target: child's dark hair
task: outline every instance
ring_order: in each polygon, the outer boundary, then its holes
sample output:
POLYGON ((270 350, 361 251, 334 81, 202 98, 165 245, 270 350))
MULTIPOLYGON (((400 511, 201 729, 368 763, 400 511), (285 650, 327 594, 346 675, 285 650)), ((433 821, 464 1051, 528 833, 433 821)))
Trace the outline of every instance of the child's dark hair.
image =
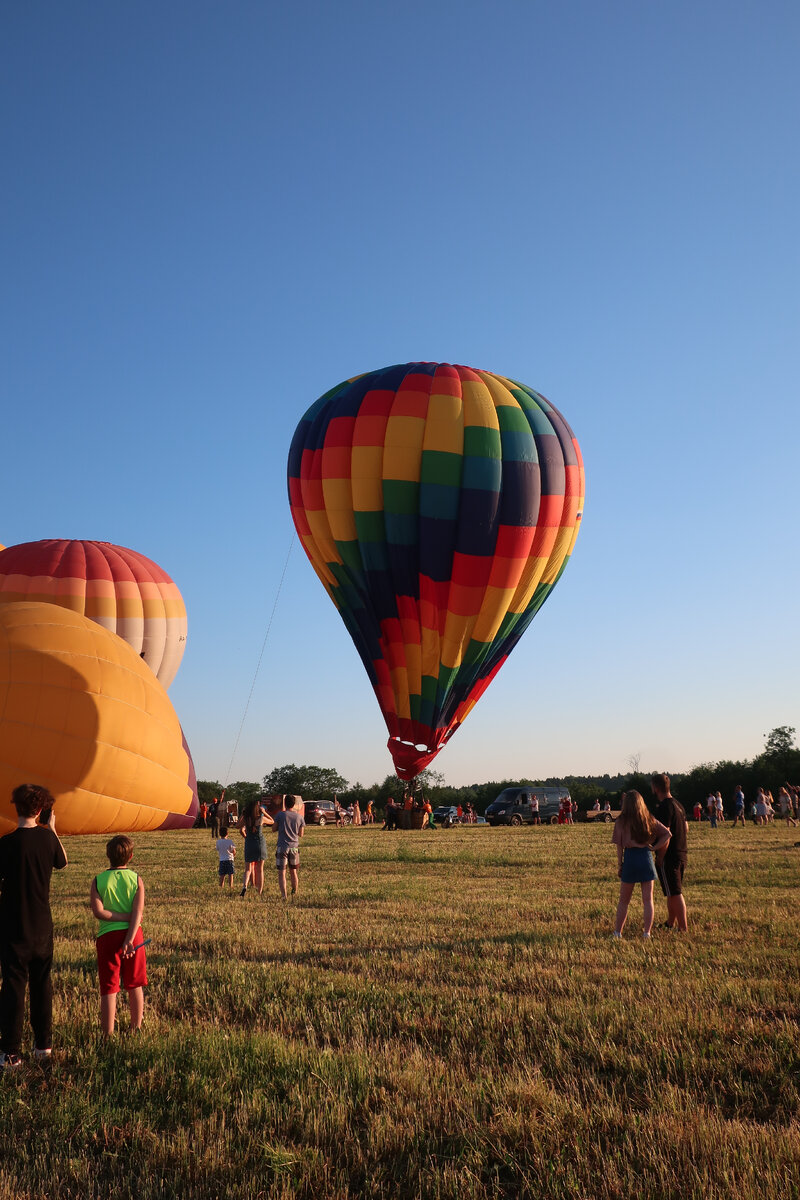
POLYGON ((21 784, 12 791, 12 802, 19 816, 28 818, 37 816, 41 811, 54 805, 54 798, 48 789, 42 786, 30 784, 21 784))
POLYGON ((294 795, 284 795, 284 804, 286 809, 293 809, 296 803, 296 799, 294 795))
POLYGON ((112 868, 120 868, 126 866, 131 859, 133 854, 133 843, 131 839, 124 835, 117 835, 108 842, 106 848, 106 853, 112 868))
POLYGON ((224 838, 228 835, 229 828, 227 824, 223 823, 220 827, 220 837, 224 838))

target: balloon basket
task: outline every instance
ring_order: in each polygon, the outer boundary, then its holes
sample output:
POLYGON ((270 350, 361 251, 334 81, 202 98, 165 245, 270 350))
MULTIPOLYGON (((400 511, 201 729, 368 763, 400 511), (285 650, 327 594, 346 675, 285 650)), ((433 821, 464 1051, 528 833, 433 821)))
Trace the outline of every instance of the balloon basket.
POLYGON ((400 815, 400 828, 404 830, 421 830, 425 821, 426 815, 424 811, 403 811, 400 815))

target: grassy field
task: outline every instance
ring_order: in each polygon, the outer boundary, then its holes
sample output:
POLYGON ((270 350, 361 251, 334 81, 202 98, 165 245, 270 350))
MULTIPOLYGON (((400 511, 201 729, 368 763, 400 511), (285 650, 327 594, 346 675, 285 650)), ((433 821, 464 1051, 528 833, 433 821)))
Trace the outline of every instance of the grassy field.
POLYGON ((798 974, 800 854, 796 829, 692 826, 686 890, 691 924, 689 935, 660 931, 648 945, 640 941, 641 901, 635 897, 623 942, 610 939, 618 886, 609 828, 580 826, 513 830, 473 828, 384 834, 378 828, 309 830, 304 843, 300 897, 282 905, 271 869, 263 898, 218 891, 214 848, 207 831, 137 836, 134 864, 146 880, 150 983, 142 1035, 125 1034, 127 1007, 121 999, 121 1034, 111 1043, 99 1040, 93 926, 86 901, 92 875, 104 865, 104 837, 69 839, 70 866, 53 883, 57 1058, 49 1076, 32 1065, 0 1080, 0 1198, 269 1197, 476 1200, 492 1197, 775 1199, 800 1195, 800 985, 798 974))

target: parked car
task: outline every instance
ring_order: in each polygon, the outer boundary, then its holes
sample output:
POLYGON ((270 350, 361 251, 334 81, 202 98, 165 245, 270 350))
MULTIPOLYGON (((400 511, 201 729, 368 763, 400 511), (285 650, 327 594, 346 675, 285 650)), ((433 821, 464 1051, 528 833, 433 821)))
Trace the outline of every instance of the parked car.
POLYGON ((435 823, 441 825, 446 828, 461 823, 461 818, 458 814, 458 807, 446 805, 437 807, 433 812, 433 818, 435 823))
POLYGON ((329 824, 335 824, 336 817, 334 801, 320 800, 318 801, 305 801, 305 824, 316 824, 322 826, 329 824))
POLYGON ((507 788, 485 809, 485 818, 491 826, 533 824, 537 815, 542 823, 557 823, 559 810, 564 799, 571 799, 568 789, 560 787, 536 787, 529 785, 517 787, 507 788), (538 815, 533 811, 532 802, 534 795, 538 800, 538 815))

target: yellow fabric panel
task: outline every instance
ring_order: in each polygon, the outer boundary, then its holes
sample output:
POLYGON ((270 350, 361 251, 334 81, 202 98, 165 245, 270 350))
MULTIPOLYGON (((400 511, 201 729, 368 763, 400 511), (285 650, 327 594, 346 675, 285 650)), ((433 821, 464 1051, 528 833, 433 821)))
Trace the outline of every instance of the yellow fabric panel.
POLYGON ((454 618, 449 613, 444 634, 441 645, 441 664, 447 668, 456 668, 460 666, 462 661, 464 652, 469 642, 469 626, 474 624, 474 619, 464 618, 454 618))
MULTIPOLYGON (((531 601, 536 589, 544 579, 544 574, 551 560, 549 554, 545 553, 541 557, 531 558, 526 563, 519 582, 509 605, 509 611, 515 614, 523 612, 531 601)), ((557 530, 552 530, 554 536, 557 530)), ((547 550, 547 545, 542 549, 547 550)))
POLYGON ((316 511, 307 511, 306 515, 311 536, 315 546, 314 559, 322 563, 340 563, 341 559, 332 536, 327 516, 324 512, 316 511))
POLYGON ((352 451, 352 505, 355 510, 361 512, 374 512, 383 510, 382 474, 383 470, 383 447, 355 446, 352 451))
POLYGON ((510 381, 502 377, 494 376, 478 371, 493 399, 494 404, 499 407, 504 407, 508 406, 518 408, 520 403, 510 390, 510 381))
MULTIPOLYGON (((119 605, 115 597, 111 596, 87 596, 82 610, 86 616, 95 621, 115 621, 122 604, 127 603, 123 600, 119 605)), ((140 615, 142 614, 142 604, 138 602, 134 610, 140 615)), ((130 602, 127 607, 131 607, 130 602)))
POLYGON ((16 822, 9 795, 19 782, 41 783, 54 793, 59 833, 100 832, 158 828, 169 813, 186 814, 193 798, 188 782, 189 768, 178 719, 162 685, 130 645, 89 619, 59 606, 26 602, 0 605, 0 819, 16 822))
POLYGON ((423 627, 421 631, 421 659, 422 675, 438 678, 440 666, 440 641, 438 630, 423 627))
POLYGON ((435 451, 459 454, 463 454, 463 403, 459 396, 431 394, 423 444, 424 451, 435 451))
POLYGON ((422 444, 425 434, 426 424, 425 419, 407 416, 390 416, 387 425, 383 466, 384 479, 418 482, 420 477, 422 444))
POLYGON ((498 430, 499 426, 496 410, 491 393, 485 382, 465 380, 462 384, 465 426, 476 426, 482 428, 498 430))
POLYGON ((396 714, 402 718, 410 718, 410 701, 408 687, 408 674, 404 667, 390 671, 390 676, 395 702, 396 714))
POLYGON ((514 595, 514 590, 487 586, 483 606, 474 627, 472 635, 475 640, 481 642, 490 642, 494 639, 505 616, 508 611, 511 600, 514 595))
POLYGON ((571 546, 574 540, 574 527, 568 526, 559 528, 548 568, 544 571, 543 582, 548 583, 553 583, 557 577, 569 552, 571 546))
POLYGON ((405 654, 407 662, 408 692, 414 694, 420 694, 421 688, 422 660, 421 646, 415 641, 405 643, 405 654))
POLYGON ((327 517, 330 531, 332 538, 338 541, 350 541, 356 538, 356 528, 353 512, 353 491, 349 480, 337 479, 325 479, 322 484, 327 517))

